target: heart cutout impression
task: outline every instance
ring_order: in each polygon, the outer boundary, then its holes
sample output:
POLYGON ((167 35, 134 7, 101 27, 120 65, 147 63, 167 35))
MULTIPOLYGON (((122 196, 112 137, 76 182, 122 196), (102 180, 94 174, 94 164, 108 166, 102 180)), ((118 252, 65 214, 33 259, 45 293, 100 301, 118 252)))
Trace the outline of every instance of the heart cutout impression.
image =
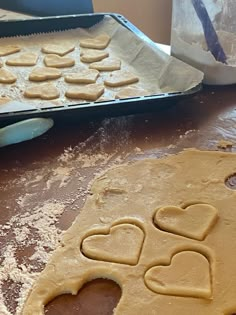
POLYGON ((197 252, 192 251, 178 252, 172 259, 171 264, 167 266, 156 266, 148 270, 145 276, 145 282, 148 288, 153 291, 159 294, 178 296, 189 297, 206 298, 210 298, 212 294, 210 264, 206 257, 201 254, 197 252))
POLYGON ((121 264, 134 265, 138 264, 139 258, 141 253, 144 240, 144 233, 142 229, 133 224, 127 224, 123 224, 112 226, 108 232, 107 230, 107 234, 98 234, 90 236, 84 239, 82 243, 82 251, 84 255, 88 258, 95 260, 117 263, 121 264))
POLYGON ((154 223, 161 229, 167 232, 175 234, 197 240, 201 241, 205 239, 216 222, 218 217, 218 210, 214 207, 208 204, 193 204, 184 209, 178 207, 172 206, 163 207, 157 211, 154 217, 154 223))

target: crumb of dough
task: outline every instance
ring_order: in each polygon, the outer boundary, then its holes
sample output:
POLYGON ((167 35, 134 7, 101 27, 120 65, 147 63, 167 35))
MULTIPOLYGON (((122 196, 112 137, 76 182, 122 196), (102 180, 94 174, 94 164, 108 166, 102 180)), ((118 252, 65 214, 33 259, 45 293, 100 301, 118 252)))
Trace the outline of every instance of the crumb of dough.
POLYGON ((223 149, 232 148, 233 144, 231 141, 224 140, 220 140, 217 145, 218 148, 223 149))

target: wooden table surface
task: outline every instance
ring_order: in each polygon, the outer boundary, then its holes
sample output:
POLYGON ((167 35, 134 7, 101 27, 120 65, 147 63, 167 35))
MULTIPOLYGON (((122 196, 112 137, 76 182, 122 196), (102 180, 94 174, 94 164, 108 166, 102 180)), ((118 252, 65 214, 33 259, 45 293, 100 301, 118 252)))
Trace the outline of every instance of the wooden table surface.
MULTIPOLYGON (((202 92, 184 99, 172 102, 172 107, 150 113, 112 118, 102 118, 84 121, 72 121, 56 122, 55 126, 46 134, 31 141, 7 147, 1 149, 0 158, 1 175, 0 180, 0 218, 1 228, 7 225, 13 217, 23 217, 30 210, 32 214, 38 206, 50 202, 62 204, 65 208, 55 223, 60 230, 66 230, 78 214, 85 200, 89 181, 99 172, 112 165, 143 158, 159 158, 169 154, 177 153, 186 148, 192 148, 216 150, 218 141, 224 139, 236 143, 236 86, 226 87, 205 87, 202 92)), ((47 315, 71 314, 89 315, 101 314, 110 315, 121 294, 119 287, 113 283, 103 280, 98 280, 87 285, 76 297, 66 296, 59 297, 47 307, 47 315)), ((14 233, 17 227, 17 220, 12 223, 9 232, 0 235, 0 263, 4 263, 4 254, 9 246, 15 246, 16 262, 27 267, 33 263, 29 260, 34 250, 31 246, 21 246, 14 233)), ((16 313, 17 300, 22 284, 6 279, 0 286, 3 293, 2 302, 0 297, 0 304, 4 302, 12 314, 16 313)), ((16 14, 0 10, 1 18, 16 18, 16 14)), ((44 263, 35 263, 35 267, 38 272, 43 269, 44 263)), ((37 241, 33 229, 30 233, 30 239, 37 241)))

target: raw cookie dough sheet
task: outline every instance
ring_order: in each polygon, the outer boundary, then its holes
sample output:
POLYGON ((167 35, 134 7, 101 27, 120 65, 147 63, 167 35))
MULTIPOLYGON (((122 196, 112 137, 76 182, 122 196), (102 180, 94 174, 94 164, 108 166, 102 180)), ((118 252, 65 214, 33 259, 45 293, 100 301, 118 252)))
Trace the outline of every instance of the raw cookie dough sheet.
MULTIPOLYGON (((10 70, 18 76, 17 82, 11 85, 0 85, 0 95, 9 97, 15 101, 19 101, 25 104, 24 106, 17 104, 11 107, 10 103, 1 106, 1 112, 6 106, 6 111, 14 111, 17 107, 30 109, 34 107, 38 108, 47 107, 58 105, 66 106, 86 102, 82 100, 72 100, 65 97, 65 93, 68 87, 73 85, 64 82, 64 75, 78 71, 82 69, 87 69, 89 64, 82 63, 80 60, 80 50, 79 43, 81 39, 90 38, 105 33, 111 36, 111 42, 105 50, 109 52, 110 56, 122 60, 121 70, 128 70, 139 77, 140 81, 133 86, 142 88, 148 91, 150 95, 166 92, 183 92, 197 86, 202 80, 202 73, 172 57, 168 56, 149 44, 117 22, 114 18, 107 16, 101 22, 87 30, 80 28, 66 31, 20 37, 0 38, 0 45, 18 45, 22 47, 21 52, 1 58, 5 62, 8 58, 28 51, 38 53, 39 57, 36 67, 44 65, 43 61, 45 54, 41 52, 41 48, 46 44, 50 44, 75 45, 75 50, 65 56, 75 59, 75 66, 68 68, 61 68, 62 73, 62 77, 56 80, 51 81, 60 90, 60 98, 50 101, 44 101, 37 99, 28 99, 23 96, 25 89, 30 86, 36 86, 40 83, 28 81, 28 77, 34 67, 17 67, 5 65, 6 69, 10 70)), ((121 88, 105 87, 105 92, 101 100, 109 100, 114 99, 116 94, 121 88)), ((101 72, 97 82, 102 84, 111 72, 101 72)))
POLYGON ((232 153, 188 150, 179 154, 160 159, 145 159, 131 164, 118 166, 109 170, 95 180, 82 210, 72 225, 64 234, 60 244, 54 252, 45 268, 36 281, 25 304, 22 315, 44 315, 44 306, 54 298, 66 293, 75 295, 86 282, 98 278, 112 279, 121 286, 122 296, 113 314, 118 315, 157 315, 187 315, 191 313, 202 315, 226 315, 235 313, 236 305, 235 299, 236 279, 234 268, 236 261, 236 245, 234 241, 236 236, 235 221, 235 191, 227 188, 224 181, 236 172, 235 161, 236 155, 232 153))

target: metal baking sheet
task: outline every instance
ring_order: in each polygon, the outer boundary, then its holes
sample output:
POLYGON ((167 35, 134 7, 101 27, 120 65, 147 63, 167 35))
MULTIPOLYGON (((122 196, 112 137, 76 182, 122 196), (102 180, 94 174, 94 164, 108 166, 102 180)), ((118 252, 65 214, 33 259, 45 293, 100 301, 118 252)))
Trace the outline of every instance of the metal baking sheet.
MULTIPOLYGON (((70 104, 69 100, 65 107, 64 104, 44 106, 40 108, 36 107, 27 100, 26 107, 22 106, 17 99, 12 103, 0 107, 0 122, 16 121, 27 118, 38 117, 81 117, 95 115, 119 115, 154 110, 164 106, 175 99, 195 93, 201 89, 201 76, 198 71, 185 64, 170 57, 159 51, 154 43, 145 35, 121 15, 113 14, 86 14, 84 15, 60 16, 56 17, 38 18, 27 20, 4 21, 0 22, 0 35, 1 39, 5 37, 27 36, 33 34, 38 35, 53 32, 59 32, 81 28, 84 29, 89 29, 101 23, 106 19, 112 19, 124 28, 129 31, 127 34, 132 34, 139 43, 141 42, 148 50, 149 56, 154 59, 158 55, 159 59, 163 58, 167 64, 165 71, 168 75, 168 80, 166 74, 162 80, 163 92, 157 92, 151 95, 143 97, 137 97, 119 100, 115 99, 104 101, 76 103, 70 104), (190 83, 186 82, 183 91, 172 91, 171 87, 168 91, 168 85, 173 83, 170 78, 174 77, 178 78, 179 74, 174 72, 184 69, 181 73, 179 81, 184 80, 188 75, 187 69, 191 72, 192 80, 190 83), (177 68, 173 67, 173 64, 177 64, 177 68), (194 79, 196 73, 196 86, 194 79), (170 81, 166 84, 165 80, 170 81)), ((148 68, 152 68, 148 58, 145 62, 148 68)))

